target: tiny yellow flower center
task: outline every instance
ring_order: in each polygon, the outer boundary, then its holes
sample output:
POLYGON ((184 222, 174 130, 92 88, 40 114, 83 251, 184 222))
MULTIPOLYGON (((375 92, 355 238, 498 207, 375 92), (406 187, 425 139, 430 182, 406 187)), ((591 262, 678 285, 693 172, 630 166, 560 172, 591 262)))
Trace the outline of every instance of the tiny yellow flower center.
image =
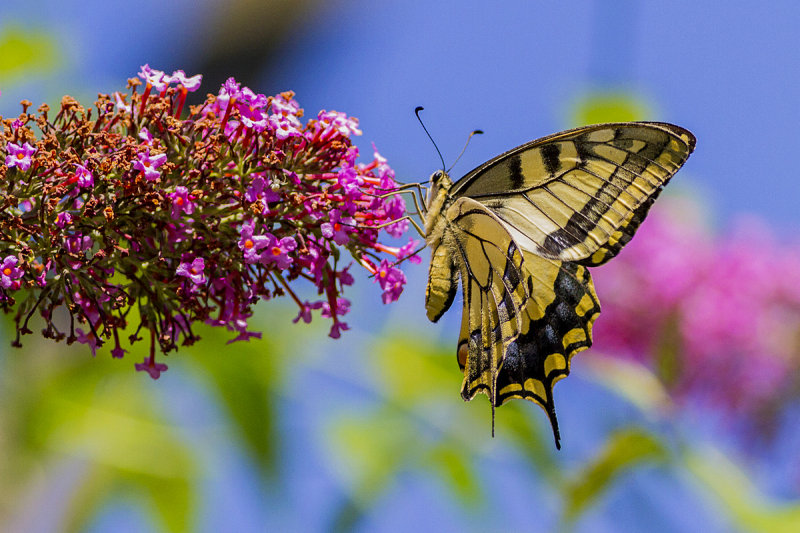
POLYGON ((340 231, 341 229, 341 224, 337 222, 337 223, 334 224, 334 227, 335 231, 340 231))
POLYGON ((183 205, 184 202, 183 198, 178 196, 178 197, 175 198, 175 203, 180 206, 183 205))
POLYGON ((3 274, 7 276, 10 276, 12 272, 11 268, 10 267, 6 267, 3 271, 3 274))
POLYGON ((278 256, 282 254, 282 251, 280 247, 275 246, 275 247, 272 248, 272 253, 273 255, 278 256))
POLYGON ((151 164, 149 160, 145 160, 144 159, 143 164, 145 167, 150 167, 151 164))
POLYGON ((245 248, 249 249, 253 248, 254 244, 253 240, 247 239, 244 244, 245 248))
POLYGON ((380 272, 380 276, 381 278, 385 278, 387 276, 387 272, 385 270, 380 272))
POLYGON ((198 272, 196 268, 192 267, 190 269, 190 273, 193 274, 197 274, 198 272))
POLYGON ((21 160, 24 159, 25 155, 24 153, 20 152, 19 151, 16 155, 17 159, 21 160))

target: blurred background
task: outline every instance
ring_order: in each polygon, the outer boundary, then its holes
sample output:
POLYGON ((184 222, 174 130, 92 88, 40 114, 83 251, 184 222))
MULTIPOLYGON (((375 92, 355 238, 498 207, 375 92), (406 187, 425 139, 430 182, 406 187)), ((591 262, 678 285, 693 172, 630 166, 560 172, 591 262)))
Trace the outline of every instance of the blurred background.
POLYGON ((516 401, 498 410, 496 438, 490 436, 490 409, 484 398, 463 404, 454 354, 460 319, 458 309, 433 326, 425 319, 423 301, 426 266, 409 266, 406 292, 397 304, 382 306, 377 288, 363 274, 347 296, 353 302, 349 330, 339 341, 328 338, 326 324, 291 324, 297 310, 278 302, 261 303, 258 317, 264 340, 226 345, 227 333, 205 330, 203 341, 168 358, 170 370, 156 382, 132 368, 145 355, 134 350, 123 361, 29 336, 22 350, 9 348, 14 326, 9 316, 0 321, 0 524, 3 531, 600 531, 797 531, 800 526, 800 368, 800 186, 792 158, 800 141, 800 76, 796 42, 800 4, 786 1, 753 10, 752 3, 645 2, 585 0, 559 3, 454 1, 276 0, 9 1, 0 4, 0 116, 14 117, 23 98, 55 105, 65 93, 89 105, 99 92, 121 91, 142 65, 205 75, 201 93, 214 92, 229 75, 264 94, 293 89, 308 117, 330 108, 359 117, 364 134, 356 143, 367 158, 374 143, 403 181, 423 181, 441 164, 412 112, 417 105, 449 166, 472 130, 482 128, 452 173, 458 176, 502 151, 537 137, 586 123, 619 120, 661 120, 687 127, 698 137, 697 149, 625 252, 593 275, 604 311, 596 325, 594 347, 573 359, 573 374, 555 388, 564 449, 555 451, 547 420, 535 405, 516 401))

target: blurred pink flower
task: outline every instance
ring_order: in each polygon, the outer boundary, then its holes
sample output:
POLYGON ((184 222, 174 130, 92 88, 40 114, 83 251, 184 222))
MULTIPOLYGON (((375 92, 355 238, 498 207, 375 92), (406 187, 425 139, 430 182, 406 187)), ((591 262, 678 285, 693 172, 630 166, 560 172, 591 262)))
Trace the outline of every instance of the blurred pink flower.
POLYGON ((753 413, 787 392, 794 382, 793 376, 798 367, 800 347, 800 245, 779 244, 765 223, 753 217, 741 218, 726 237, 717 239, 711 237, 697 207, 685 201, 662 200, 643 224, 636 237, 615 260, 594 272, 598 294, 603 304, 603 315, 595 325, 595 348, 616 357, 632 358, 653 366, 678 398, 703 398, 732 412, 753 413))

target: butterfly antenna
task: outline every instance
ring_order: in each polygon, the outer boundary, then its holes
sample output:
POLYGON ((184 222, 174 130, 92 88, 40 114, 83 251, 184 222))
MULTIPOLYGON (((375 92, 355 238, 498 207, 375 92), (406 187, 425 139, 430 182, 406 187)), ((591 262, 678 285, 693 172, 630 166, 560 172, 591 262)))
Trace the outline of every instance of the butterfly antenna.
POLYGON ((470 134, 461 152, 449 169, 446 172, 449 174, 450 171, 456 164, 464 154, 469 143, 471 139, 474 135, 479 135, 485 133, 481 130, 473 130, 470 134))
POLYGON ((439 156, 442 163, 442 169, 444 170, 445 166, 446 166, 442 155, 438 147, 430 134, 424 124, 420 116, 419 112, 425 109, 421 106, 415 107, 415 114, 418 120, 426 133, 433 144, 439 156))

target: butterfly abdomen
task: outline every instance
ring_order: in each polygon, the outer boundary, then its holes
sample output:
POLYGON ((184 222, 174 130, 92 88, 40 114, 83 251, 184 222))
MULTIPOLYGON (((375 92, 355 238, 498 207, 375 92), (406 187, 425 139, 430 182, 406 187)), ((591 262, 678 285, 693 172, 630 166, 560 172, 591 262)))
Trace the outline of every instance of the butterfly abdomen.
POLYGON ((426 309, 428 319, 436 323, 451 306, 457 292, 458 276, 458 270, 453 262, 453 256, 446 243, 442 243, 433 250, 426 293, 426 309))

